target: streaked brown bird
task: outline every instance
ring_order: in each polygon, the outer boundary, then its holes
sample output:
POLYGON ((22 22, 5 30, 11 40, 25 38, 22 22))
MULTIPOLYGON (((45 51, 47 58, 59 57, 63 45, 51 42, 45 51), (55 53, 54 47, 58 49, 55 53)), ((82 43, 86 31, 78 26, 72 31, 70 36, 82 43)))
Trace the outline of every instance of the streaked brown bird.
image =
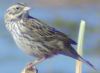
POLYGON ((68 56, 75 59, 83 62, 87 64, 93 68, 95 69, 93 65, 89 62, 84 59, 76 52, 72 46, 72 45, 76 45, 77 43, 73 40, 70 38, 65 34, 46 24, 35 18, 30 16, 29 13, 30 7, 29 7, 24 4, 18 3, 14 5, 13 5, 7 9, 5 16, 5 18, 6 28, 8 29, 16 43, 20 48, 22 50, 29 55, 34 56, 37 58, 35 61, 31 62, 31 66, 29 67, 31 67, 38 64, 39 63, 45 60, 46 59, 47 59, 54 56, 54 55, 61 54, 67 56, 68 56))

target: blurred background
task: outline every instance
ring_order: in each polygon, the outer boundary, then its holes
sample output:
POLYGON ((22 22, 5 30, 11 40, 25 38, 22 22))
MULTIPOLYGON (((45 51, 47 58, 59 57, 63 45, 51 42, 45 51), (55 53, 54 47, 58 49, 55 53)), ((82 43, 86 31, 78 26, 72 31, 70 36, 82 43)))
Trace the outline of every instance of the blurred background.
MULTIPOLYGON (((16 2, 27 3, 28 6, 32 7, 32 10, 30 11, 30 15, 41 20, 51 26, 52 26, 65 33, 70 37, 76 41, 77 41, 78 35, 79 26, 81 19, 85 20, 86 22, 86 26, 84 44, 84 55, 83 57, 93 63, 97 69, 97 71, 95 71, 91 68, 85 64, 83 64, 83 73, 100 73, 100 0, 0 0, 0 73, 20 73, 27 63, 36 58, 28 56, 18 49, 11 36, 6 29, 4 25, 5 25, 3 17, 7 8, 13 4, 18 3, 16 2)), ((59 55, 45 61, 37 66, 38 70, 39 68, 39 73, 75 73, 75 63, 76 61, 74 59, 60 55, 59 55)))

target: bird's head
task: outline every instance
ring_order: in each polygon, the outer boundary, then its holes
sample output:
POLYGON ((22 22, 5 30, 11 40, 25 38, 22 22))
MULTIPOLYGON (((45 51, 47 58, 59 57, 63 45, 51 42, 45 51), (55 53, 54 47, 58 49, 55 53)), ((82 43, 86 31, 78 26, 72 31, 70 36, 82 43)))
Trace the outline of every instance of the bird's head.
POLYGON ((9 17, 7 18, 15 19, 23 15, 27 16, 28 14, 29 9, 30 11, 30 7, 26 6, 27 5, 20 3, 16 3, 18 4, 13 5, 7 9, 6 14, 6 18, 9 17))

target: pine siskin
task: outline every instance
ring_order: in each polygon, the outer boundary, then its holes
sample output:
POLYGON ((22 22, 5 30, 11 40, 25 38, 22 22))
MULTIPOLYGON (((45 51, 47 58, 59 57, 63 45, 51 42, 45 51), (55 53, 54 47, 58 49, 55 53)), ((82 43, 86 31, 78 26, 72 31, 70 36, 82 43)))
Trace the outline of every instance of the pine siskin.
POLYGON ((31 67, 38 64, 39 63, 53 56, 58 54, 62 54, 66 56, 68 56, 80 61, 84 62, 89 65, 93 68, 95 69, 93 65, 89 62, 82 58, 74 49, 71 45, 76 45, 76 42, 69 38, 68 36, 52 27, 51 27, 46 24, 35 18, 30 16, 29 13, 30 7, 27 6, 23 4, 19 3, 17 4, 16 4, 8 8, 5 15, 5 19, 6 27, 10 32, 13 37, 13 38, 18 46, 19 46, 21 50, 22 50, 26 53, 32 56, 35 56, 37 59, 31 63, 31 67))

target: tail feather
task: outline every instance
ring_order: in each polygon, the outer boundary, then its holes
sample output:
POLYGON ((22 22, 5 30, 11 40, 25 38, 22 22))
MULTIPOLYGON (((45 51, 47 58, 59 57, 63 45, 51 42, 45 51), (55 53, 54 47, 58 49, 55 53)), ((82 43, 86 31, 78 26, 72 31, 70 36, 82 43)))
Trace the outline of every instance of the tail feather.
POLYGON ((93 66, 95 65, 93 65, 88 61, 81 57, 79 57, 78 60, 83 62, 84 63, 85 63, 91 67, 95 70, 97 69, 93 66))
POLYGON ((71 57, 84 63, 85 63, 91 67, 96 70, 96 69, 91 63, 80 56, 73 47, 69 46, 71 47, 69 49, 65 49, 63 53, 62 54, 66 55, 71 57))

